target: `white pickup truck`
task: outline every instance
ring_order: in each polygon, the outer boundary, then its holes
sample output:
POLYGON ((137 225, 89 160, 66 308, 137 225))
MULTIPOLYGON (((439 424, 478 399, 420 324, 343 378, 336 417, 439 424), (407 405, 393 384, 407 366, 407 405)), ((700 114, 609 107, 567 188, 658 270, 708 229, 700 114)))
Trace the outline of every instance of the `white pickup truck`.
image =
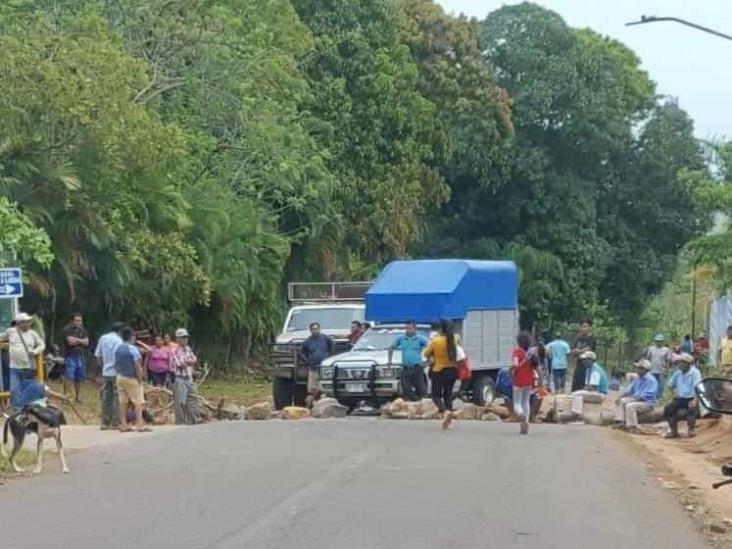
POLYGON ((364 282, 347 282, 343 283, 289 283, 288 288, 288 299, 292 305, 287 314, 281 332, 276 336, 271 354, 271 370, 273 377, 273 398, 276 410, 289 405, 303 405, 306 398, 307 368, 299 353, 300 346, 309 335, 309 325, 313 322, 318 322, 321 327, 321 332, 334 340, 334 353, 346 352, 349 348, 347 338, 352 320, 363 321, 365 312, 363 296, 370 283, 364 282))

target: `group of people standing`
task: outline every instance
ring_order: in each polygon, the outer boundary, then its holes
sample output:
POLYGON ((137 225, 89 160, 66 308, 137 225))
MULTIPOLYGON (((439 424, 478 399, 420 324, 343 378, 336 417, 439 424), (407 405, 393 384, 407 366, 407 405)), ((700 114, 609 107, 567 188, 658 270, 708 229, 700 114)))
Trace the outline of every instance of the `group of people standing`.
POLYGON ((155 336, 153 347, 137 340, 135 330, 121 322, 115 322, 107 333, 99 339, 94 355, 100 363, 102 371, 102 384, 100 395, 102 412, 101 429, 119 428, 122 433, 133 429, 128 424, 128 406, 133 406, 134 430, 148 430, 143 421, 144 392, 143 383, 146 369, 153 386, 171 386, 173 392, 175 424, 192 424, 200 422, 197 391, 193 378, 198 359, 189 344, 189 333, 184 327, 175 331, 175 342, 162 336, 155 336))
MULTIPOLYGON (((170 387, 173 393, 175 420, 178 424, 200 423, 197 391, 193 378, 198 359, 189 344, 189 333, 184 327, 175 331, 175 341, 163 335, 155 337, 152 347, 138 340, 134 329, 121 322, 115 322, 108 331, 99 338, 94 353, 101 369, 101 429, 117 428, 121 431, 148 430, 143 421, 144 394, 143 383, 146 377, 152 385, 170 387)), ((21 312, 15 318, 12 326, 0 335, 0 340, 8 343, 11 402, 11 408, 18 410, 28 403, 28 395, 37 395, 37 365, 46 348, 43 338, 31 328, 32 316, 21 312)), ((71 384, 75 400, 80 403, 83 385, 87 378, 86 354, 90 344, 90 338, 84 326, 82 313, 74 313, 62 331, 63 341, 63 356, 61 360, 51 360, 52 368, 61 367, 62 373, 49 372, 50 378, 63 377, 64 396, 69 394, 71 384)), ((50 392, 42 382, 45 393, 50 392)))

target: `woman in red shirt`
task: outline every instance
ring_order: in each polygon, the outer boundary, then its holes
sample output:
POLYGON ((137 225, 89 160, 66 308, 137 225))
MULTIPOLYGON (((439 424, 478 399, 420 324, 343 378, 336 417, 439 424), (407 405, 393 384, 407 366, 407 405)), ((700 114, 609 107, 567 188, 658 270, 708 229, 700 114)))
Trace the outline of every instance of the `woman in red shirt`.
POLYGON ((535 377, 534 367, 529 352, 532 340, 530 333, 522 332, 517 335, 517 344, 512 353, 512 360, 511 373, 513 389, 513 405, 514 413, 520 418, 520 434, 528 434, 529 427, 530 407, 530 399, 533 389, 535 377))

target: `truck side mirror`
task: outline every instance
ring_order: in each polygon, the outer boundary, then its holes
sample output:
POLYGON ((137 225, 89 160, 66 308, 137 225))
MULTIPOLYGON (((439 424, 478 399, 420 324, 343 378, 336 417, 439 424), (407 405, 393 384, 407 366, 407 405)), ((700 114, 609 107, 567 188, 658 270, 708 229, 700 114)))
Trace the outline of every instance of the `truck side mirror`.
POLYGON ((705 378, 694 388, 699 399, 705 407, 714 412, 728 414, 732 414, 732 380, 719 378, 705 378))

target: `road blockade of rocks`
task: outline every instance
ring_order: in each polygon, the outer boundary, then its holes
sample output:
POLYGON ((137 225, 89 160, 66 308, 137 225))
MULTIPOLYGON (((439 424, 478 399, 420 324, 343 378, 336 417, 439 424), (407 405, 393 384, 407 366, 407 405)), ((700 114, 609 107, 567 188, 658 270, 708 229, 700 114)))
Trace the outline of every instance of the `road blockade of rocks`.
MULTIPOLYGON (((426 420, 439 418, 440 414, 436 405, 429 398, 414 402, 406 401, 400 398, 383 406, 381 414, 383 418, 392 419, 417 419, 426 420)), ((507 408, 500 405, 478 406, 474 404, 456 401, 454 417, 459 420, 475 420, 496 421, 508 418, 510 414, 507 408)))

